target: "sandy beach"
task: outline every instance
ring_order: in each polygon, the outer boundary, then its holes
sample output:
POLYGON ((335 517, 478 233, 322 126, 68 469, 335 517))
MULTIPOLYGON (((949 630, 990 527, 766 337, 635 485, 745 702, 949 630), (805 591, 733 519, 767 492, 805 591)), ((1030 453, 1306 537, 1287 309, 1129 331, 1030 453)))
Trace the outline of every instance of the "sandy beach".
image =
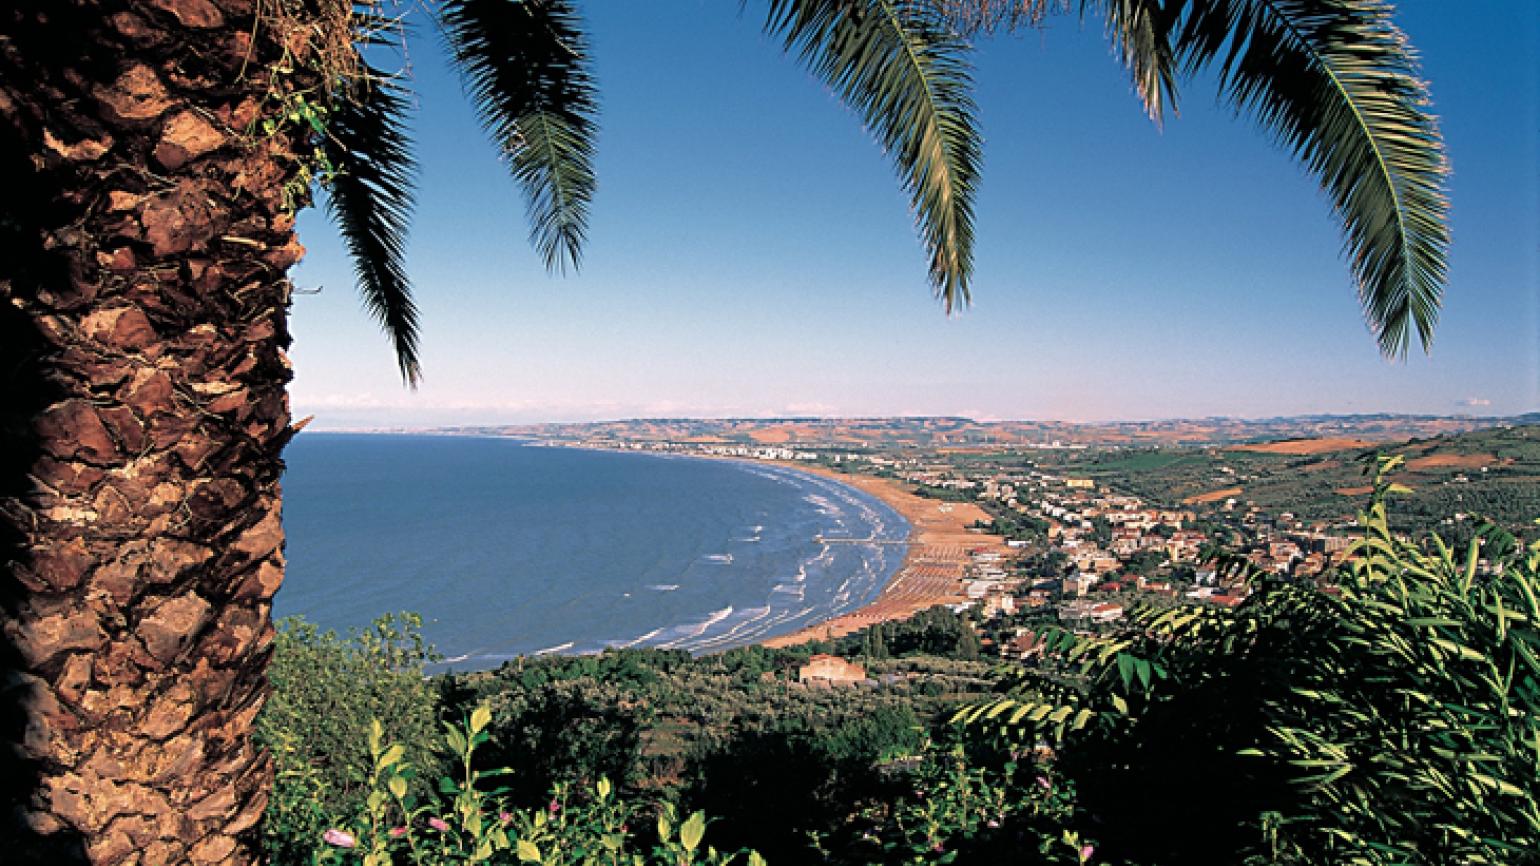
POLYGON ((790 463, 780 465, 830 478, 881 499, 911 523, 908 549, 904 562, 880 594, 865 607, 801 630, 762 641, 762 645, 779 649, 809 641, 843 636, 879 622, 905 619, 931 606, 965 601, 963 581, 973 550, 1007 551, 1003 538, 968 530, 977 521, 990 521, 989 515, 975 504, 943 502, 914 495, 902 481, 842 473, 790 463))

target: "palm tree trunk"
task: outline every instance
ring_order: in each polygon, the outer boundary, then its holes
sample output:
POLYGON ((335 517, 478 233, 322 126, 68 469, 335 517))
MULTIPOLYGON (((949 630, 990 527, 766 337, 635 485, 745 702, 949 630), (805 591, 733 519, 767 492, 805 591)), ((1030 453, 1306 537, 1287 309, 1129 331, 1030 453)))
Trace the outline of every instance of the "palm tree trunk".
MULTIPOLYGON (((0 859, 8 863, 244 863, 256 860, 255 830, 265 804, 271 765, 251 743, 250 727, 267 694, 265 668, 271 649, 270 599, 281 581, 280 452, 289 435, 286 271, 301 255, 282 188, 298 171, 290 135, 257 133, 285 33, 256 18, 277 4, 252 0, 10 0, 0 12, 0 175, 9 195, 0 218, 0 615, 0 859)), ((306 47, 290 38, 287 56, 302 71, 306 47)), ((282 79, 284 87, 303 83, 303 71, 282 79)))

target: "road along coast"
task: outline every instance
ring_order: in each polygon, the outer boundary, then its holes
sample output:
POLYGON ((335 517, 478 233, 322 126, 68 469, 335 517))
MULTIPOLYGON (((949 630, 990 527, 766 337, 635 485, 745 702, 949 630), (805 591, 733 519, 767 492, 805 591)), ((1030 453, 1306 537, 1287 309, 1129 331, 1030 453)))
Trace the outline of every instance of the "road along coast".
POLYGON ((902 481, 859 475, 852 475, 804 465, 781 463, 785 467, 835 480, 882 500, 909 521, 911 528, 905 560, 881 592, 864 607, 803 629, 761 641, 764 646, 778 648, 842 636, 881 622, 906 619, 929 607, 966 601, 964 582, 973 552, 981 550, 1007 552, 1003 538, 969 529, 978 521, 990 522, 990 516, 975 504, 947 502, 916 496, 902 481))

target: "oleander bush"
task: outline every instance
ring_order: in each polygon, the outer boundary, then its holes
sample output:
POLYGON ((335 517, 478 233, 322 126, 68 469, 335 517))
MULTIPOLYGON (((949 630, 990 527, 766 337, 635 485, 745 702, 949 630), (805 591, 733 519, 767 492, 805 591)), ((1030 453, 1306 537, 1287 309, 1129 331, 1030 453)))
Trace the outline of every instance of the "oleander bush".
POLYGON ((316 864, 447 866, 454 864, 543 864, 547 866, 727 866, 734 863, 763 866, 764 861, 752 851, 722 853, 704 843, 708 820, 698 811, 681 821, 671 804, 663 804, 644 829, 643 810, 618 798, 609 781, 601 778, 589 790, 556 785, 548 804, 520 810, 506 802, 507 788, 499 784, 512 770, 478 770, 477 749, 488 742, 492 711, 484 705, 473 710, 461 725, 444 724, 443 743, 453 771, 440 777, 427 796, 415 794, 425 770, 439 764, 435 757, 414 755, 398 743, 389 743, 379 722, 372 723, 367 742, 372 767, 361 813, 332 821, 319 838, 323 845, 313 857, 316 864))

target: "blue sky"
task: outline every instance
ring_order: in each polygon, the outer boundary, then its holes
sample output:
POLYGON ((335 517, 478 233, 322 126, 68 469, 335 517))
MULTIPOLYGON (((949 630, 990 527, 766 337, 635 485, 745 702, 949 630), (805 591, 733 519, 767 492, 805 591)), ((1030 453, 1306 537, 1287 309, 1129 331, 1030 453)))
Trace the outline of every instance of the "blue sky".
POLYGON ((585 5, 602 99, 598 190, 583 271, 549 276, 528 244, 522 201, 483 136, 433 33, 424 26, 410 48, 422 175, 409 261, 423 315, 425 383, 414 393, 401 386, 387 343, 358 303, 348 262, 323 212, 308 211, 299 223, 309 254, 294 276, 303 289, 293 308, 294 409, 327 427, 581 420, 642 416, 961 414, 974 417, 1091 420, 1373 412, 1512 414, 1540 409, 1540 6, 1528 0, 1407 0, 1398 18, 1421 53, 1453 164, 1451 282, 1431 355, 1414 349, 1405 362, 1383 361, 1362 320, 1336 228, 1316 184, 1260 130, 1216 103, 1213 81, 1188 82, 1180 116, 1158 131, 1146 120, 1099 27, 1060 17, 1046 29, 986 40, 976 56, 979 111, 986 138, 973 307, 949 318, 929 293, 913 219, 885 156, 834 97, 759 31, 761 4, 600 0, 585 5))

